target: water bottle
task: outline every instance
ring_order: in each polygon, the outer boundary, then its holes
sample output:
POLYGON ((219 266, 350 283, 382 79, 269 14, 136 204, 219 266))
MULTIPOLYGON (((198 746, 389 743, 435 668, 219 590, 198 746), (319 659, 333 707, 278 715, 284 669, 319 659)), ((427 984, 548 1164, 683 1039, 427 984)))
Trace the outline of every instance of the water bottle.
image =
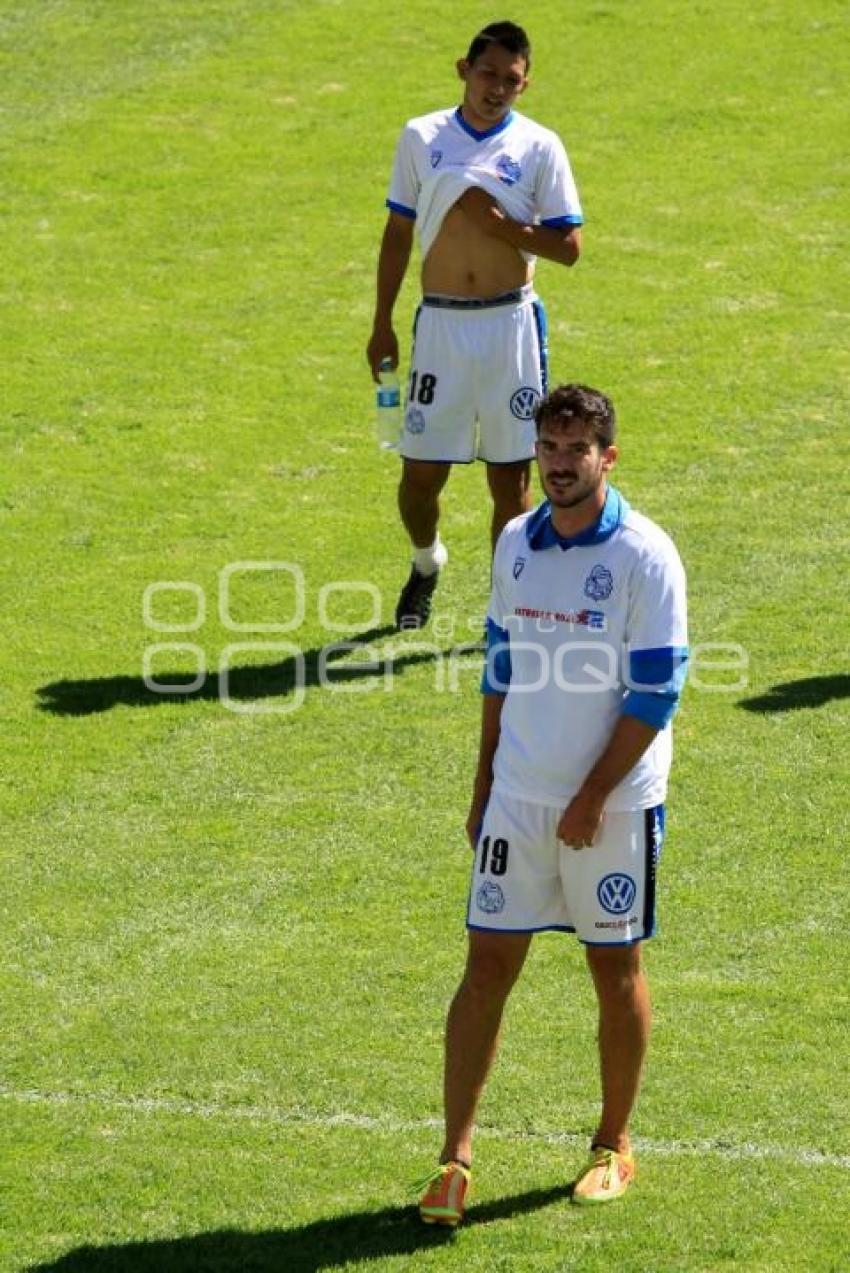
POLYGON ((401 426, 401 400, 399 378, 390 358, 386 358, 380 363, 379 374, 379 384, 376 394, 376 424, 378 447, 382 450, 393 450, 398 448, 401 426))

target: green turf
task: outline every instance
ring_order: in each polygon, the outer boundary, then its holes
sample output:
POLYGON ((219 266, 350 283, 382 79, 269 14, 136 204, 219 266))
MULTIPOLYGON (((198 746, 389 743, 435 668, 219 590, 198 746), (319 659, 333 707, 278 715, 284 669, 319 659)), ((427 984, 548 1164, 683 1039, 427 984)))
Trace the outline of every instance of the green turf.
MULTIPOLYGON (((534 79, 523 108, 565 136, 587 213, 584 257, 576 270, 538 269, 551 323, 553 378, 592 382, 614 394, 623 427, 619 481, 631 502, 673 532, 688 566, 697 672, 679 715, 658 937, 647 952, 658 1021, 635 1130, 643 1149, 639 1183, 621 1207, 584 1215, 562 1193, 597 1113, 593 1006, 579 951, 558 937, 540 940, 509 1011, 503 1054, 481 1111, 478 1221, 447 1243, 411 1222, 408 1183, 427 1171, 437 1144, 442 1022, 462 961, 467 856, 462 833, 478 731, 477 661, 462 657, 452 693, 450 649, 478 632, 486 598, 488 514, 481 471, 457 471, 446 493, 444 531, 452 556, 425 641, 386 633, 407 553, 394 508, 395 460, 376 454, 365 348, 391 149, 403 119, 456 99, 452 65, 474 28, 495 16, 481 4, 412 1, 394 16, 375 0, 100 0, 0 0, 3 92, 2 463, 0 467, 2 819, 0 1113, 0 1269, 241 1270, 351 1269, 836 1270, 847 1267, 847 799, 847 315, 846 7, 836 1, 691 4, 678 0, 531 2, 518 14, 535 39, 534 79), (292 562, 304 575, 305 620, 293 632, 229 631, 218 614, 222 572, 229 564, 292 562), (355 633, 377 627, 372 651, 392 659, 392 679, 338 668, 335 692, 321 688, 320 589, 334 580, 375 585, 382 613, 363 594, 324 594, 325 615, 355 633), (152 631, 142 620, 145 589, 171 580, 202 589, 207 617, 195 632, 152 631), (210 676, 199 694, 174 698, 145 690, 142 660, 159 679, 193 675, 195 653, 149 650, 168 641, 200 646, 210 676), (729 646, 746 654, 746 683, 716 665, 729 646), (305 652, 306 694, 295 711, 293 646, 305 652), (255 643, 230 655, 231 711, 220 702, 227 646, 255 643)), ((230 581, 234 622, 274 622, 295 606, 293 576, 241 572, 230 581)), ((197 596, 159 592, 151 604, 160 623, 192 623, 197 596)), ((412 278, 398 307, 403 344, 416 295, 412 278)))

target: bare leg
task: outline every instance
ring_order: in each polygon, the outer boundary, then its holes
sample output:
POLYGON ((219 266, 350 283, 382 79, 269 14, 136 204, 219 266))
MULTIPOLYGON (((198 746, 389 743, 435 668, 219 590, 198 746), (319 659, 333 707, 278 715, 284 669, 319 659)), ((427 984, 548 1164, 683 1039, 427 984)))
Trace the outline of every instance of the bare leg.
POLYGON ((531 942, 531 934, 505 934, 471 930, 469 934, 469 952, 464 976, 449 1010, 447 1022, 444 1083, 445 1139, 440 1161, 456 1160, 470 1164, 475 1113, 488 1074, 496 1054, 504 1005, 521 970, 531 942))
POLYGON ((439 517, 439 495, 449 477, 451 464, 405 459, 403 461, 402 474, 398 491, 398 505, 402 521, 414 547, 419 548, 428 548, 434 543, 439 517))
POLYGON ((522 461, 515 464, 487 464, 487 479, 493 502, 491 533, 492 545, 494 549, 500 533, 509 520, 527 511, 530 507, 530 462, 522 461))
POLYGON ((599 1044, 602 1087, 602 1113, 593 1141, 623 1153, 629 1151, 628 1123, 637 1095, 651 1027, 651 1009, 648 985, 641 963, 641 944, 636 943, 630 946, 586 947, 586 954, 599 1002, 599 1044))

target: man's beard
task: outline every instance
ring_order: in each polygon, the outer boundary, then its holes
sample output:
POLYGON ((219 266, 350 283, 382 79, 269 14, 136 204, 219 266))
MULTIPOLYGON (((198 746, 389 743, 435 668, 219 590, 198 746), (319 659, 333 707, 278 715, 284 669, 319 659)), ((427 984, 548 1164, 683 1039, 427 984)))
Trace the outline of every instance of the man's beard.
MULTIPOLYGON (((565 492, 560 493, 550 489, 551 475, 543 485, 550 503, 553 507, 569 509, 583 502, 599 488, 600 480, 600 475, 596 475, 593 479, 588 479, 565 492)), ((570 474, 560 474, 559 477, 570 477, 570 474)))

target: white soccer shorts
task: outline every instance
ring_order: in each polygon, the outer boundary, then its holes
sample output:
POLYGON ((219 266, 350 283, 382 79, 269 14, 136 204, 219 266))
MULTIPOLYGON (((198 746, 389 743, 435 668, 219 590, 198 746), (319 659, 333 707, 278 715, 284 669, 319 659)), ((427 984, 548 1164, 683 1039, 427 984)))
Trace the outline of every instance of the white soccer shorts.
POLYGON ((557 839, 555 831, 564 808, 534 804, 495 791, 488 802, 475 851, 466 924, 471 929, 529 933, 551 929, 573 932, 587 945, 627 945, 652 936, 655 928, 655 893, 656 873, 664 829, 664 805, 638 811, 605 813, 595 844, 575 850, 557 839))
POLYGON ((535 432, 534 414, 547 388, 547 343, 545 311, 530 284, 515 291, 484 301, 426 295, 417 311, 400 451, 405 458, 466 464, 476 458, 493 463, 513 463, 533 457, 535 432))

